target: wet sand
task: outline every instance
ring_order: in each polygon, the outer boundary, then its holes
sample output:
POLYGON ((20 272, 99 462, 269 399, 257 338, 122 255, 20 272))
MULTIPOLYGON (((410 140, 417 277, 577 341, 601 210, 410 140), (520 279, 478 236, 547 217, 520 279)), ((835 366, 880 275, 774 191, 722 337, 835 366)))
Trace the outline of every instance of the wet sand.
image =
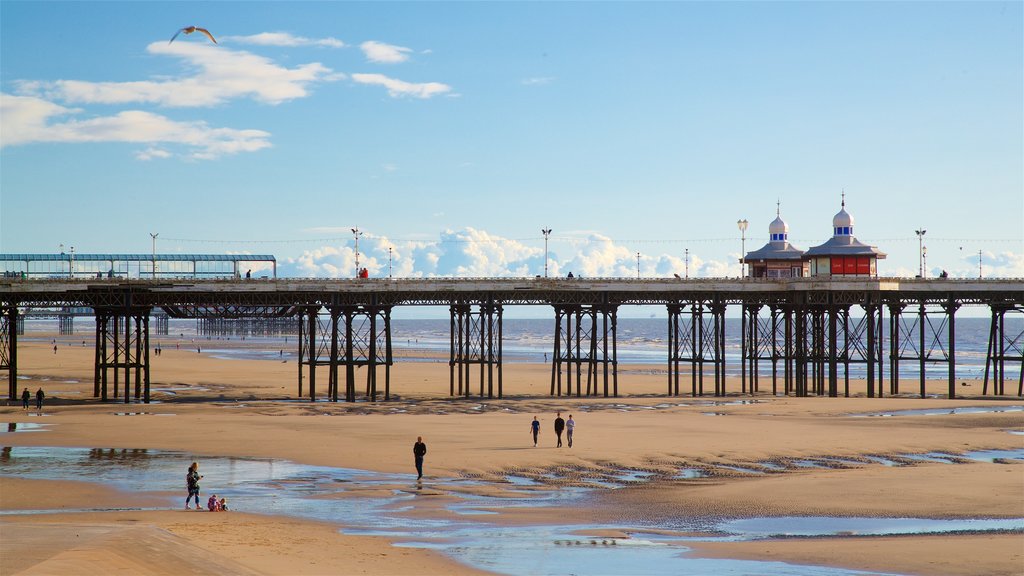
MULTIPOLYGON (((632 469, 653 474, 638 487, 602 491, 587 509, 533 509, 502 512, 499 522, 532 524, 564 522, 628 524, 691 516, 818 515, 950 518, 1024 518, 1024 465, 1017 463, 923 463, 897 467, 869 464, 840 469, 807 468, 761 475, 731 474, 724 466, 747 467, 802 458, 838 457, 1021 448, 1024 438, 1006 430, 1024 430, 1024 412, 894 417, 853 417, 849 415, 904 409, 1021 404, 1020 398, 980 398, 980 382, 958 389, 959 394, 976 393, 970 400, 770 397, 770 379, 763 378, 759 395, 739 396, 739 381, 730 380, 728 398, 665 397, 664 366, 621 366, 618 398, 548 398, 551 365, 505 364, 505 399, 449 399, 448 363, 404 362, 392 367, 392 403, 298 401, 295 362, 222 360, 191 350, 167 349, 152 359, 153 404, 96 403, 92 398, 92 348, 20 343, 21 387, 44 388, 48 396, 42 415, 20 409, 20 401, 0 409, 0 421, 48 424, 45 432, 5 433, 3 445, 159 449, 186 452, 194 457, 245 456, 281 458, 301 463, 407 473, 412 471, 411 445, 419 435, 428 443, 427 478, 470 476, 498 482, 509 472, 539 479, 550 485, 585 485, 588 479, 632 469), (551 425, 556 409, 573 414, 577 427, 575 447, 555 449, 551 425), (682 467, 713 471, 712 478, 682 481, 670 477, 682 467), (528 426, 535 414, 542 420, 541 447, 533 448, 528 426)), ((392 546, 386 538, 338 534, 334 525, 252 514, 258 510, 213 514, 169 509, 4 516, 0 524, 0 573, 83 573, 98 565, 140 573, 384 574, 474 572, 437 552, 392 546)), ((693 544, 704 554, 738 558, 759 558, 913 574, 1018 574, 1024 572, 1024 535, 850 537, 693 544)), ((166 507, 166 495, 128 494, 88 483, 31 481, 0 477, 1 509, 166 507)), ((946 382, 929 380, 929 392, 945 395, 946 382)), ((415 513, 443 516, 443 507, 432 504, 415 513)), ((326 390, 327 371, 318 372, 319 389, 326 390)), ((851 389, 861 397, 864 382, 851 382, 851 389)), ((917 382, 904 382, 903 392, 917 391, 917 382)), ((361 394, 366 370, 359 370, 357 389, 361 394)), ((479 391, 479 372, 472 372, 472 387, 479 391)))

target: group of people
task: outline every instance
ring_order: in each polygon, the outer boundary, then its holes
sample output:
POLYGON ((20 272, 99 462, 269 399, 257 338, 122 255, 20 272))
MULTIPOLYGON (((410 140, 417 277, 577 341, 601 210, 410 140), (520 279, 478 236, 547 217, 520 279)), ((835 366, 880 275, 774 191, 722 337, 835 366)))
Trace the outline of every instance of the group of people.
MULTIPOLYGON (((186 510, 192 509, 191 502, 194 497, 195 505, 195 510, 202 512, 203 508, 200 502, 200 480, 205 476, 198 474, 198 462, 192 462, 187 471, 186 478, 186 483, 188 494, 186 501, 186 510)), ((210 511, 228 511, 227 502, 226 498, 218 498, 215 493, 207 500, 207 509, 210 511)))
MULTIPOLYGON (((28 410, 30 407, 31 394, 27 387, 25 387, 22 394, 23 409, 28 410)), ((36 402, 36 410, 42 409, 43 401, 45 395, 42 389, 40 387, 35 394, 36 402)))
POLYGON ((367 268, 363 268, 359 269, 358 274, 358 278, 365 279, 369 277, 369 273, 367 268))
MULTIPOLYGON (((554 430, 557 437, 557 443, 556 447, 562 447, 562 435, 565 431, 568 445, 571 448, 573 444, 573 436, 575 425, 575 421, 570 413, 568 420, 564 420, 561 416, 560 412, 557 412, 554 422, 554 430)), ((538 446, 538 440, 540 429, 540 420, 535 416, 531 424, 530 431, 533 437, 534 447, 538 446)))

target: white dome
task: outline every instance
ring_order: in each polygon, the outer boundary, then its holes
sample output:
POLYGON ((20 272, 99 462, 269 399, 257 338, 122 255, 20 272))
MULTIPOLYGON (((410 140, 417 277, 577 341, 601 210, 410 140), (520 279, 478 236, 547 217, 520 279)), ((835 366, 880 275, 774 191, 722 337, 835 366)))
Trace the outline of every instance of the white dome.
POLYGON ((769 235, 788 234, 788 224, 779 217, 778 217, 769 225, 769 235))
POLYGON ((845 206, 833 217, 833 228, 848 227, 852 227, 854 223, 853 217, 845 211, 845 206))

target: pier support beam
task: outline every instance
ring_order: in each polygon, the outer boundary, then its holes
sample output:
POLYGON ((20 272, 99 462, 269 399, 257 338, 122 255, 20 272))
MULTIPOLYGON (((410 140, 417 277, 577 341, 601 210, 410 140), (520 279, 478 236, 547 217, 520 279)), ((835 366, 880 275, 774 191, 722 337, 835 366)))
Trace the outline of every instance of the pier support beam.
POLYGON ((502 306, 493 302, 486 302, 474 305, 470 304, 454 304, 450 306, 451 321, 449 366, 450 370, 450 395, 471 396, 471 366, 479 366, 479 397, 501 398, 503 394, 502 385, 502 306))
POLYGON ((724 396, 725 389, 725 303, 713 300, 696 300, 668 305, 669 339, 669 356, 668 361, 669 395, 679 395, 680 363, 690 363, 691 396, 704 396, 704 378, 705 364, 711 364, 714 370, 715 396, 724 396))
POLYGON ((1019 373, 1017 395, 1024 396, 1024 327, 1018 332, 1007 332, 1007 326, 1006 317, 1007 313, 1024 314, 1024 306, 999 302, 990 304, 991 312, 991 319, 987 349, 983 388, 983 394, 988 394, 989 378, 990 372, 992 376, 992 393, 996 395, 1005 395, 1006 363, 1011 362, 1017 364, 1019 373))
POLYGON ((9 389, 9 400, 13 401, 17 399, 17 337, 20 332, 18 328, 20 319, 17 306, 13 304, 3 303, 0 307, 0 370, 6 370, 9 389))
POLYGON ((384 400, 390 400, 390 370, 393 363, 393 353, 391 335, 391 306, 367 305, 328 306, 326 316, 320 313, 321 307, 310 306, 299 311, 299 330, 298 345, 299 367, 299 397, 303 396, 303 366, 308 371, 308 398, 314 403, 317 398, 317 367, 324 366, 328 367, 327 399, 337 402, 339 398, 341 377, 338 368, 345 367, 345 400, 353 403, 356 399, 356 371, 363 367, 367 368, 365 394, 371 401, 376 401, 379 394, 377 372, 379 365, 384 367, 384 400))
POLYGON ((576 397, 583 395, 582 385, 584 368, 586 366, 586 395, 618 396, 617 351, 617 304, 553 304, 556 318, 554 348, 552 357, 551 396, 563 396, 562 378, 564 369, 566 380, 564 395, 573 396, 573 372, 576 378, 576 397), (609 372, 611 376, 611 388, 609 388, 609 372))
POLYGON ((900 360, 917 360, 920 398, 926 397, 927 364, 947 363, 951 387, 955 384, 955 360, 953 356, 955 349, 955 311, 960 306, 951 300, 939 302, 942 311, 934 310, 934 304, 922 299, 918 299, 912 309, 917 314, 907 314, 903 312, 913 304, 905 302, 890 303, 890 394, 899 394, 900 360))
POLYGON ((96 338, 94 380, 94 396, 106 402, 109 398, 111 379, 113 386, 112 395, 115 400, 121 395, 121 378, 123 374, 123 403, 130 403, 132 399, 149 403, 150 399, 149 319, 150 309, 141 307, 126 308, 95 308, 96 338))

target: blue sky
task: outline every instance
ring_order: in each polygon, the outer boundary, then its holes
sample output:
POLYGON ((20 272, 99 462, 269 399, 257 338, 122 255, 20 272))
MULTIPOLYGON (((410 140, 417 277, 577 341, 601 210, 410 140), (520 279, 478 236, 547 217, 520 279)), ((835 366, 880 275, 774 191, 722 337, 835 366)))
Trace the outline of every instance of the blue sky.
POLYGON ((919 262, 915 228, 925 228, 929 270, 976 277, 980 250, 986 276, 1024 276, 1024 34, 1021 2, 685 2, 523 3, 177 2, 1 2, 0 16, 0 252, 56 252, 60 243, 87 252, 150 252, 150 232, 159 232, 158 253, 274 253, 285 276, 350 276, 354 273, 353 226, 363 231, 360 261, 374 276, 387 275, 390 246, 394 275, 525 276, 544 272, 543 227, 551 228, 550 273, 634 277, 639 251, 643 276, 682 274, 688 249, 691 276, 736 276, 742 243, 735 221, 748 219, 747 251, 764 245, 778 200, 793 243, 804 249, 828 240, 843 190, 858 239, 888 253, 880 274, 914 276, 919 262), (199 34, 170 36, 188 24, 205 27, 219 40, 215 45, 199 34))

